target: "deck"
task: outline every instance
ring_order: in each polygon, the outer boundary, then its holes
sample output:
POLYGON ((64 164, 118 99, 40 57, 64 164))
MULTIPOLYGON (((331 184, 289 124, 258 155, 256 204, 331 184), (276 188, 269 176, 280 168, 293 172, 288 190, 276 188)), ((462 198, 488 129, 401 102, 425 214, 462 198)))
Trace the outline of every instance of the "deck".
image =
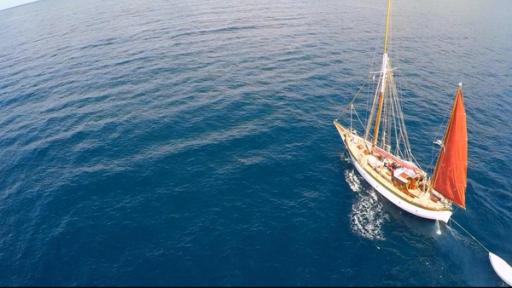
POLYGON ((340 124, 335 121, 335 125, 339 132, 349 153, 356 162, 373 178, 388 190, 402 199, 407 202, 422 208, 434 211, 451 211, 451 206, 449 201, 445 199, 438 193, 427 188, 429 186, 427 174, 412 163, 400 159, 395 156, 387 157, 381 153, 371 153, 368 148, 371 144, 366 141, 361 137, 351 132, 340 124), (415 177, 408 177, 409 181, 403 179, 406 178, 407 174, 397 175, 397 169, 403 168, 399 172, 405 171, 414 172, 415 177))

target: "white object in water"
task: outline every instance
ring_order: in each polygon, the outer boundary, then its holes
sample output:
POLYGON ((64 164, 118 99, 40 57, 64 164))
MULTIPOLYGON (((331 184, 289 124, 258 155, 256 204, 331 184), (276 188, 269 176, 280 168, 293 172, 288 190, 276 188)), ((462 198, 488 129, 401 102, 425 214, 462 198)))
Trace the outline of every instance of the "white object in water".
POLYGON ((489 258, 493 268, 497 274, 504 282, 510 286, 512 286, 512 267, 508 264, 501 258, 493 253, 489 252, 489 258))

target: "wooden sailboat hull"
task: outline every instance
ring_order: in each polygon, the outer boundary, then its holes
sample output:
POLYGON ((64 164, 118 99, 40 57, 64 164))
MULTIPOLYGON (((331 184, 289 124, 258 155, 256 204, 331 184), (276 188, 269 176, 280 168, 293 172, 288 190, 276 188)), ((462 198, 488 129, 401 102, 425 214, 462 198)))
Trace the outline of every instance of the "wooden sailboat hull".
POLYGON ((405 200, 405 199, 389 189, 362 166, 352 153, 347 145, 345 137, 349 132, 336 121, 334 123, 349 153, 351 161, 360 175, 379 193, 395 205, 408 212, 419 217, 432 220, 439 220, 447 223, 452 214, 452 210, 435 210, 427 209, 405 200))
POLYGON ((381 185, 360 166, 358 162, 354 160, 351 155, 351 160, 353 164, 358 172, 374 189, 391 202, 400 208, 412 214, 422 218, 433 220, 439 220, 447 223, 452 214, 452 211, 437 211, 427 210, 402 200, 392 192, 387 189, 381 185))

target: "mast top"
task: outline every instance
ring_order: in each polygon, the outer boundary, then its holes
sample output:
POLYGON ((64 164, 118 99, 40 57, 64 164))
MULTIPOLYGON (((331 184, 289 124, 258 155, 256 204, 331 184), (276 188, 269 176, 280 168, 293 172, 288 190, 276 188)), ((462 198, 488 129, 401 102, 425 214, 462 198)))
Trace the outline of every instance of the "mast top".
POLYGON ((384 52, 386 55, 387 51, 388 41, 388 37, 390 22, 391 1, 391 0, 387 0, 387 7, 386 24, 384 40, 384 52))

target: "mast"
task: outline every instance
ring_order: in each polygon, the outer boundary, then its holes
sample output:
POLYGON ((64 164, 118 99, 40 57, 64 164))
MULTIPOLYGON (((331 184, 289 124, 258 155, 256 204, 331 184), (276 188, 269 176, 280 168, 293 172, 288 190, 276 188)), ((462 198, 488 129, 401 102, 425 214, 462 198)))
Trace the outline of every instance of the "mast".
POLYGON ((383 56, 383 63, 381 72, 382 74, 382 81, 380 86, 377 115, 375 121, 374 131, 373 134, 372 147, 376 145, 378 139, 379 129, 382 111, 384 100, 384 96, 386 87, 387 65, 388 59, 387 54, 386 52, 383 56))
POLYGON ((392 0, 388 0, 387 3, 387 7, 386 24, 384 42, 384 54, 387 54, 388 35, 389 31, 390 21, 390 19, 391 1, 392 0))
MULTIPOLYGON (((381 77, 380 88, 378 92, 378 105, 377 112, 373 134, 372 145, 372 149, 377 144, 382 111, 386 89, 386 85, 388 80, 388 72, 389 60, 387 52, 388 42, 388 38, 390 23, 391 0, 387 0, 387 8, 386 23, 384 39, 384 49, 382 65, 381 72, 381 77)), ((373 115, 371 112, 369 122, 366 133, 365 138, 367 138, 373 115)))

